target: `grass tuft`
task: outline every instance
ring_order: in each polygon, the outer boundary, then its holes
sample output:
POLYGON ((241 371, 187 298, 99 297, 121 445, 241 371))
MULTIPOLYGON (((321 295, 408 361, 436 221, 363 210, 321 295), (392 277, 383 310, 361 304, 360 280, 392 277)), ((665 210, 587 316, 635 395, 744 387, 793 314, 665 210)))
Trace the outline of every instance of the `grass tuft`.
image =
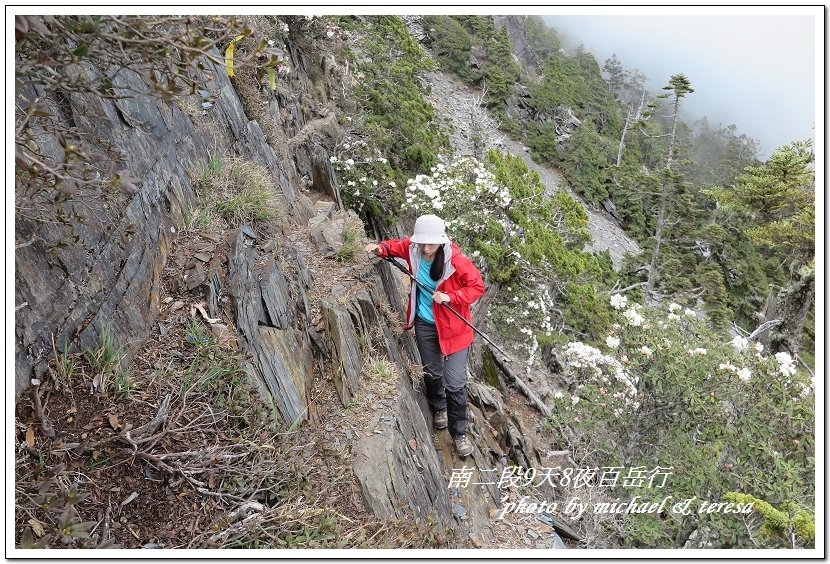
POLYGON ((195 181, 199 195, 197 207, 186 212, 184 219, 186 228, 195 227, 205 229, 211 226, 218 216, 222 218, 233 227, 257 221, 265 221, 277 218, 280 214, 280 208, 277 203, 275 186, 270 172, 263 166, 245 159, 235 159, 213 156, 200 166, 195 175, 195 181))

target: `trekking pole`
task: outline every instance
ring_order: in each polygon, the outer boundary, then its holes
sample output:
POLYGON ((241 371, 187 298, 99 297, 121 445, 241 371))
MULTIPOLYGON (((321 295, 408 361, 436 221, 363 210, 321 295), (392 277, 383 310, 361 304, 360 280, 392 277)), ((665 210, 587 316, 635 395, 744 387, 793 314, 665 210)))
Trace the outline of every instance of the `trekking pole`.
MULTIPOLYGON (((496 355, 493 355, 496 366, 512 379, 515 384, 543 415, 547 417, 551 416, 551 410, 533 391, 522 379, 504 363, 508 361, 513 362, 510 356, 494 343, 484 334, 473 326, 456 311, 445 303, 441 303, 457 316, 468 326, 488 342, 492 346, 502 354, 504 358, 500 361, 496 355)), ((422 289, 428 292, 430 291, 421 283, 405 268, 391 257, 383 257, 383 259, 391 263, 397 268, 403 272, 422 289)))
MULTIPOLYGON (((506 358, 511 358, 504 351, 484 334, 469 322, 458 312, 446 303, 442 302, 441 304, 454 314, 465 324, 497 350, 506 358)), ((431 291, 410 272, 392 257, 381 257, 385 260, 389 262, 404 273, 423 290, 427 292, 431 291)))

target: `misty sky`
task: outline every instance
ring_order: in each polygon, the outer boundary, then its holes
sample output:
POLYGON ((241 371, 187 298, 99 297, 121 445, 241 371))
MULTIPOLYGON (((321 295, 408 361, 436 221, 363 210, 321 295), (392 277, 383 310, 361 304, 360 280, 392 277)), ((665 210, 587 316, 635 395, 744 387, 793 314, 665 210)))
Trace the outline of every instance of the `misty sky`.
POLYGON ((706 114, 711 126, 736 124, 738 131, 761 141, 760 158, 766 158, 775 148, 800 139, 815 138, 814 126, 816 119, 816 84, 823 86, 823 76, 816 77, 818 63, 823 70, 824 60, 818 60, 814 17, 807 15, 745 15, 741 16, 689 15, 544 15, 545 22, 563 32, 563 38, 575 46, 581 43, 594 54, 600 66, 615 52, 625 69, 636 68, 649 77, 651 90, 655 92, 665 85, 672 74, 685 73, 696 91, 684 98, 683 107, 696 119, 706 114))

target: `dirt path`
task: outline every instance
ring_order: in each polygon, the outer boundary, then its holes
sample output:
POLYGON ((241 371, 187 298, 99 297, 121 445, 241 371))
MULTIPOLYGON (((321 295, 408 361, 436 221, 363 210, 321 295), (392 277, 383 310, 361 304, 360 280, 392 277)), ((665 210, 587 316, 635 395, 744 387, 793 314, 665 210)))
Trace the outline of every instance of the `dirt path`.
MULTIPOLYGON (((589 223, 588 228, 593 240, 584 249, 591 252, 608 250, 615 269, 619 270, 626 253, 637 254, 641 251, 636 242, 628 238, 620 226, 603 210, 592 208, 577 194, 571 188, 558 170, 538 163, 531 158, 528 148, 499 130, 497 122, 484 114, 479 122, 488 149, 492 148, 521 157, 529 167, 540 175, 548 193, 552 193, 563 188, 583 205, 589 215, 589 223)), ((481 92, 470 88, 459 80, 443 72, 431 72, 425 76, 431 87, 431 92, 428 98, 438 112, 443 121, 452 126, 451 141, 456 153, 460 155, 473 155, 470 115, 470 103, 480 96, 481 92)))

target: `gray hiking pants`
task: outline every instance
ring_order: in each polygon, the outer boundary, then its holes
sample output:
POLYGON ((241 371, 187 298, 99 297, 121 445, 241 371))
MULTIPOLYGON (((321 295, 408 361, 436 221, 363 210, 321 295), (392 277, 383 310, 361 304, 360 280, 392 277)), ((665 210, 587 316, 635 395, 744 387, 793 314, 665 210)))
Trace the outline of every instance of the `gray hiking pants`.
POLYGON ((415 328, 416 341, 424 368, 424 380, 427 393, 427 398, 433 413, 446 409, 448 413, 448 430, 454 438, 467 432, 467 397, 466 372, 468 349, 461 350, 444 358, 440 350, 437 331, 434 325, 416 317, 415 328))

